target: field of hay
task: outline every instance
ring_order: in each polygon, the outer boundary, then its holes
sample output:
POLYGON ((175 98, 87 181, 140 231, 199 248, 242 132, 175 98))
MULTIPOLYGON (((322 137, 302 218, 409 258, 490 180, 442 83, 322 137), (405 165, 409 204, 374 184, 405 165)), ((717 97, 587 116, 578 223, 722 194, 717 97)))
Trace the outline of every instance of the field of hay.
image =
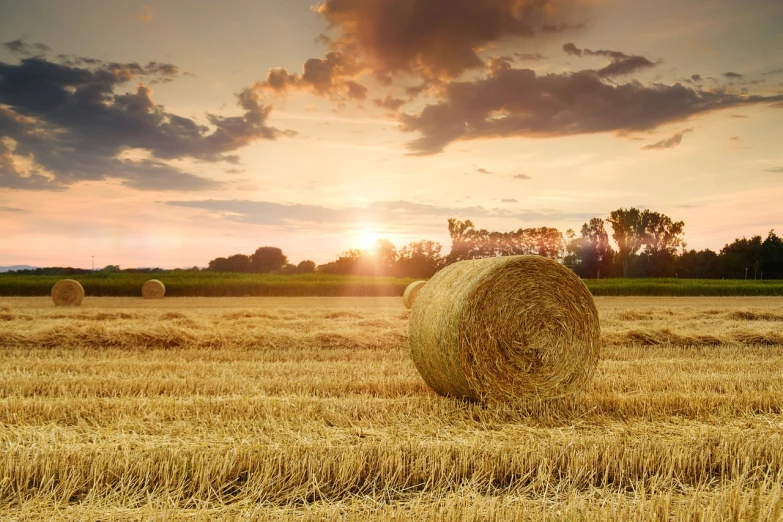
POLYGON ((46 297, 0 298, 0 520, 434 520, 783 520, 783 297, 687 298, 598 297, 604 347, 596 375, 583 397, 554 402, 485 407, 436 396, 427 389, 411 361, 407 343, 408 315, 399 298, 168 298, 162 301, 87 297, 79 308, 56 308, 46 297))

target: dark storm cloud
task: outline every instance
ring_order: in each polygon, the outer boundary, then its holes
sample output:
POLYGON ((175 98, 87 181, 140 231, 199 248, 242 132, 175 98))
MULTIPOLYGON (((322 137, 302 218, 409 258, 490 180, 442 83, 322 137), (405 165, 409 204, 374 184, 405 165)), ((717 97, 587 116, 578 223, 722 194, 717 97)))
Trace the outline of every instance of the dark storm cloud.
POLYGON ((403 201, 376 202, 364 207, 354 207, 332 208, 316 205, 283 204, 259 201, 235 200, 203 200, 199 201, 169 201, 165 203, 172 206, 201 209, 209 212, 221 214, 227 219, 252 224, 287 226, 297 226, 310 223, 328 224, 352 224, 363 221, 374 220, 392 224, 411 220, 424 219, 440 225, 450 217, 474 218, 487 217, 513 218, 521 220, 530 220, 566 218, 576 220, 589 219, 593 214, 574 213, 566 214, 555 212, 526 210, 513 212, 502 208, 488 209, 480 206, 468 207, 449 207, 423 204, 403 201))
POLYGON ((632 73, 642 69, 653 67, 657 65, 644 57, 636 55, 628 55, 619 51, 580 49, 574 44, 569 42, 563 45, 563 51, 570 55, 581 57, 584 56, 602 56, 610 59, 610 64, 596 71, 599 77, 607 77, 631 74, 632 73))
MULTIPOLYGON (((497 41, 533 37, 536 33, 535 27, 542 27, 542 32, 559 32, 582 27, 582 23, 572 24, 558 13, 568 12, 572 16, 580 16, 585 9, 575 0, 401 0, 327 0, 314 10, 328 21, 333 37, 321 34, 317 40, 328 48, 323 58, 312 58, 304 62, 302 73, 293 73, 283 68, 272 69, 265 80, 257 84, 258 88, 283 93, 293 90, 305 90, 321 96, 363 99, 366 92, 347 83, 363 73, 371 73, 381 86, 391 86, 397 73, 411 74, 428 81, 456 77, 468 70, 481 67, 485 64, 478 54, 489 45, 497 41)), ((540 59, 541 55, 529 54, 523 59, 540 59)), ((414 96, 423 91, 408 90, 408 94, 414 96)))
POLYGON ((43 43, 29 43, 21 38, 19 39, 13 40, 2 44, 5 49, 11 53, 21 56, 32 56, 47 53, 52 49, 43 43))
POLYGON ((694 129, 690 128, 692 129, 687 129, 680 132, 676 133, 668 138, 652 144, 642 147, 642 150, 653 150, 668 149, 673 148, 677 146, 681 143, 683 135, 688 132, 690 132, 694 129))
POLYGON ((502 137, 551 137, 603 132, 621 133, 653 129, 663 124, 683 120, 696 115, 720 109, 783 100, 783 96, 744 96, 723 91, 711 92, 691 89, 680 84, 643 86, 639 81, 609 86, 593 71, 538 76, 532 69, 499 69, 485 78, 474 81, 451 82, 444 86, 442 97, 438 102, 428 105, 417 114, 405 114, 400 118, 403 131, 418 132, 421 136, 408 145, 414 155, 440 153, 445 146, 454 141, 502 137))
POLYGON ((236 95, 243 114, 236 116, 205 115, 209 126, 199 124, 191 119, 167 112, 163 106, 154 103, 151 90, 141 82, 128 92, 114 92, 140 76, 169 77, 177 75, 177 68, 171 64, 152 62, 143 67, 134 63, 107 63, 68 65, 36 57, 23 59, 19 64, 0 63, 0 139, 6 139, 0 151, 0 187, 35 190, 61 190, 76 182, 112 178, 121 179, 127 186, 147 190, 199 190, 219 186, 216 182, 187 173, 165 163, 169 160, 189 158, 207 162, 236 162, 237 156, 231 153, 258 139, 273 139, 285 133, 266 125, 272 107, 261 104, 257 95, 249 88, 236 95), (147 152, 149 159, 141 161, 121 160, 120 155, 129 148, 147 152), (14 157, 34 166, 26 172, 20 172, 14 157))

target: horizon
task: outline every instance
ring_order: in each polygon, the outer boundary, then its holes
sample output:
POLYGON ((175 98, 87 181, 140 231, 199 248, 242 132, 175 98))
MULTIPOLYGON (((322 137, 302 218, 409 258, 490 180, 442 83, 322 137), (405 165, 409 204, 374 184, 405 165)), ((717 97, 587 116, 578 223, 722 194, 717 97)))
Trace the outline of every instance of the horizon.
POLYGON ((605 218, 614 208, 648 208, 685 222, 684 237, 688 249, 717 251, 736 239, 782 230, 783 220, 783 4, 764 0, 662 1, 653 6, 641 0, 499 0, 491 2, 424 0, 231 1, 221 4, 168 1, 113 4, 82 0, 66 3, 38 0, 0 7, 0 187, 0 264, 86 268, 107 266, 177 268, 207 265, 210 260, 269 246, 280 247, 292 263, 308 259, 323 265, 349 249, 367 248, 374 239, 387 238, 397 247, 423 239, 451 245, 445 219, 471 220, 479 228, 502 231, 544 226, 578 231, 592 217, 605 218))

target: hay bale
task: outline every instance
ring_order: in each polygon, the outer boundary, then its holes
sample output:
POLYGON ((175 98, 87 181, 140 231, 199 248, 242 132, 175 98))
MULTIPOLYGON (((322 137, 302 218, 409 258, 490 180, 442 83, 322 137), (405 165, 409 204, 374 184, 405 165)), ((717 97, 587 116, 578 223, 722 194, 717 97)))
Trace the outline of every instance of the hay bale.
POLYGON ((85 293, 81 284, 77 281, 70 279, 65 279, 56 283, 52 289, 51 295, 55 305, 58 306, 79 306, 84 298, 85 293))
POLYGON ((416 281, 407 286, 404 292, 403 297, 403 302, 406 308, 411 309, 417 297, 420 290, 426 283, 426 281, 416 281))
POLYGON ((458 262, 440 271, 419 292, 409 323, 409 334, 413 361, 427 384, 439 394, 481 401, 508 401, 533 398, 544 399, 563 397, 581 389, 589 382, 596 368, 600 349, 600 332, 598 315, 592 295, 578 276, 557 262, 540 256, 510 256, 458 262))
POLYGON ((154 279, 148 281, 143 284, 142 289, 142 297, 145 299, 163 299, 165 295, 165 285, 159 280, 154 279))

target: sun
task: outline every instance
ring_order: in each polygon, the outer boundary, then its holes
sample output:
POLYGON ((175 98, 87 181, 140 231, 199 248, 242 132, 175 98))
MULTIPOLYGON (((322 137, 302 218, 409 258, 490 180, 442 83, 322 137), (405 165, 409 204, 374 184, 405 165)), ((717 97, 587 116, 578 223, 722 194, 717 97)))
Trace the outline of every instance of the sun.
POLYGON ((366 228, 358 231, 357 236, 357 240, 359 247, 363 250, 367 250, 373 247, 378 239, 380 238, 379 234, 375 230, 366 228))

